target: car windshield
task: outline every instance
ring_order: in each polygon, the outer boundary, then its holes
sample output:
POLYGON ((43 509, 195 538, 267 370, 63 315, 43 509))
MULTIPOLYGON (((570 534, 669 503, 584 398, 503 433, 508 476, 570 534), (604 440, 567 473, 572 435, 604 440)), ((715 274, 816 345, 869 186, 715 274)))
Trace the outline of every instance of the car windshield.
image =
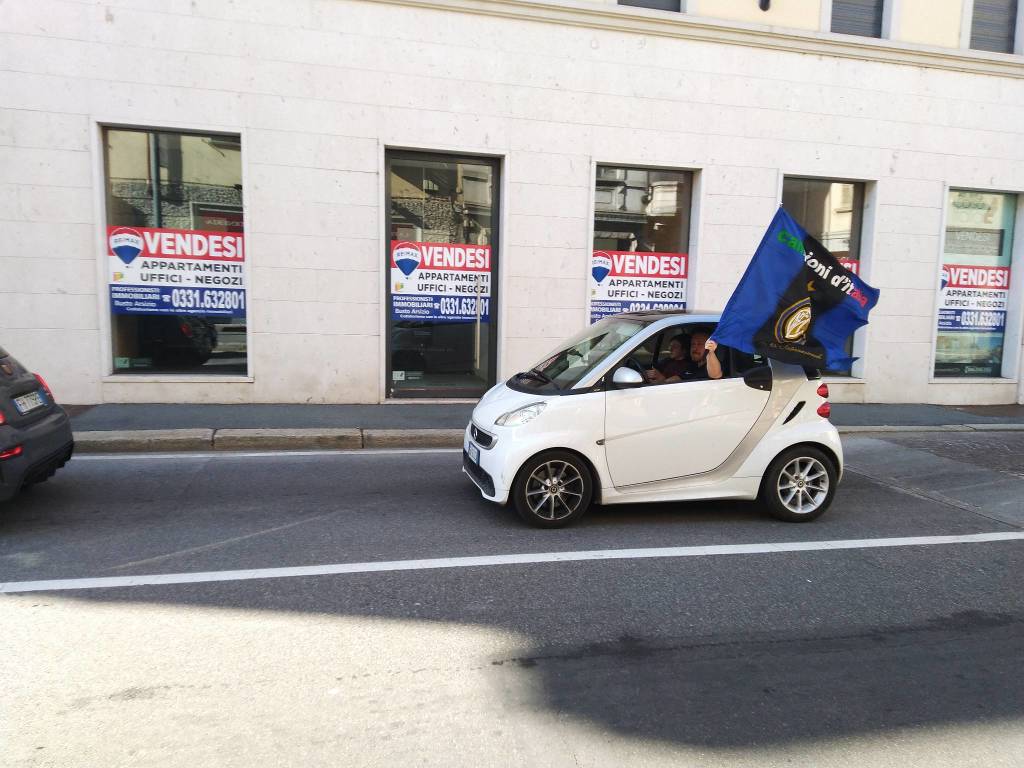
POLYGON ((520 384, 527 384, 523 379, 534 379, 529 382, 531 388, 537 389, 555 387, 559 389, 568 389, 574 386, 599 365, 613 352, 645 326, 641 321, 612 317, 604 319, 582 331, 565 342, 563 348, 535 366, 531 371, 518 375, 520 384))

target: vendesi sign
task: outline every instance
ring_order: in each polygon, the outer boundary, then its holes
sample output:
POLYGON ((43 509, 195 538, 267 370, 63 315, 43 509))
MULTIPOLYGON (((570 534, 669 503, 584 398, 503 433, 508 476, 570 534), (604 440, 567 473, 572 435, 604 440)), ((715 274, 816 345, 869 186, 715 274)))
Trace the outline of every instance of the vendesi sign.
POLYGON ((942 268, 940 288, 941 294, 938 318, 938 329, 944 331, 1004 331, 1010 282, 1010 267, 993 267, 953 264, 945 264, 942 268))
POLYGON ((487 245, 391 241, 390 275, 391 279, 391 314, 393 320, 426 320, 448 322, 489 321, 491 290, 491 247, 487 245))
POLYGON ((163 314, 244 317, 246 313, 246 292, 244 235, 240 233, 128 227, 107 227, 109 289, 112 312, 116 314, 163 314))
POLYGON ((605 251, 596 250, 592 253, 590 281, 590 322, 594 323, 605 317, 619 313, 652 310, 680 310, 686 307, 688 259, 687 254, 675 253, 605 251))

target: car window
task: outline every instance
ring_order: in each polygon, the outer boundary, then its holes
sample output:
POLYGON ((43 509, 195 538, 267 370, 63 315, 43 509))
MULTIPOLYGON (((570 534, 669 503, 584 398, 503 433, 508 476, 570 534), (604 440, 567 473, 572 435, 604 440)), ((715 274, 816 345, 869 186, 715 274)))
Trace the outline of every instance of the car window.
MULTIPOLYGON (((659 368, 671 359, 671 343, 678 338, 683 346, 684 361, 691 362, 690 349, 692 335, 698 331, 710 333, 714 331, 716 325, 703 323, 693 323, 671 326, 656 334, 632 351, 620 364, 624 364, 627 359, 631 358, 640 363, 645 369, 659 368)), ((716 354, 721 364, 723 374, 722 379, 742 374, 735 372, 736 368, 732 363, 731 348, 720 345, 716 354)), ((689 383, 685 380, 677 383, 689 383)))
POLYGON ((680 336, 683 346, 684 354, 688 356, 690 343, 689 332, 685 326, 673 326, 666 329, 661 333, 656 354, 652 364, 655 365, 671 357, 670 348, 672 341, 680 336))
POLYGON ((660 339, 664 337, 664 332, 654 334, 629 353, 629 357, 636 361, 645 370, 654 367, 657 358, 656 353, 660 346, 660 339))
MULTIPOLYGON (((563 348, 535 366, 533 370, 548 380, 547 386, 553 386, 559 389, 569 389, 600 364, 612 353, 643 329, 644 323, 637 321, 614 317, 602 320, 582 331, 564 344, 563 348)), ((532 388, 543 388, 543 380, 537 384, 532 388)), ((519 383, 520 387, 530 383, 528 379, 519 383)))
POLYGON ((767 365, 767 358, 758 354, 751 354, 735 349, 731 349, 731 356, 733 376, 742 376, 749 370, 767 365))

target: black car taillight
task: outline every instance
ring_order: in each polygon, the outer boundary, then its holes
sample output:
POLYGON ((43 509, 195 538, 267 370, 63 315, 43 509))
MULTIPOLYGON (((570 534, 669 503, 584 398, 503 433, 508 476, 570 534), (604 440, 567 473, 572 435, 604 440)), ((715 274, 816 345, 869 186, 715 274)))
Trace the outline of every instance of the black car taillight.
POLYGON ((38 381, 41 386, 51 402, 55 402, 52 392, 50 388, 44 378, 40 374, 36 373, 33 374, 38 381))
POLYGON ((14 447, 0 452, 0 461, 20 456, 23 452, 23 445, 18 445, 14 447))

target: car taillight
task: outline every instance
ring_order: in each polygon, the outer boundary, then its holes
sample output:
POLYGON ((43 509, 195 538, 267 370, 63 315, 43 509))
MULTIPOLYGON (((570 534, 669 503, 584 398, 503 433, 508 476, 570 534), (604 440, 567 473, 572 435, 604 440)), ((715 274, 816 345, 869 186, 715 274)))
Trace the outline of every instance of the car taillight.
POLYGON ((829 389, 827 384, 823 383, 817 389, 817 393, 820 397, 827 398, 829 397, 829 389))
POLYGON ((2 411, 0 411, 0 425, 2 425, 6 423, 6 419, 2 411))
POLYGON ((831 407, 829 403, 825 402, 820 405, 817 409, 817 414, 822 417, 826 419, 830 417, 831 407))
POLYGON ((53 396, 52 392, 47 383, 44 379, 39 373, 33 374, 51 401, 55 400, 53 396))
POLYGON ((0 460, 5 460, 11 458, 16 457, 21 455, 23 451, 23 445, 18 445, 13 448, 5 450, 0 453, 0 460))
POLYGON ((191 327, 186 323, 181 323, 180 326, 181 333, 187 338, 191 338, 193 335, 193 331, 191 327))

